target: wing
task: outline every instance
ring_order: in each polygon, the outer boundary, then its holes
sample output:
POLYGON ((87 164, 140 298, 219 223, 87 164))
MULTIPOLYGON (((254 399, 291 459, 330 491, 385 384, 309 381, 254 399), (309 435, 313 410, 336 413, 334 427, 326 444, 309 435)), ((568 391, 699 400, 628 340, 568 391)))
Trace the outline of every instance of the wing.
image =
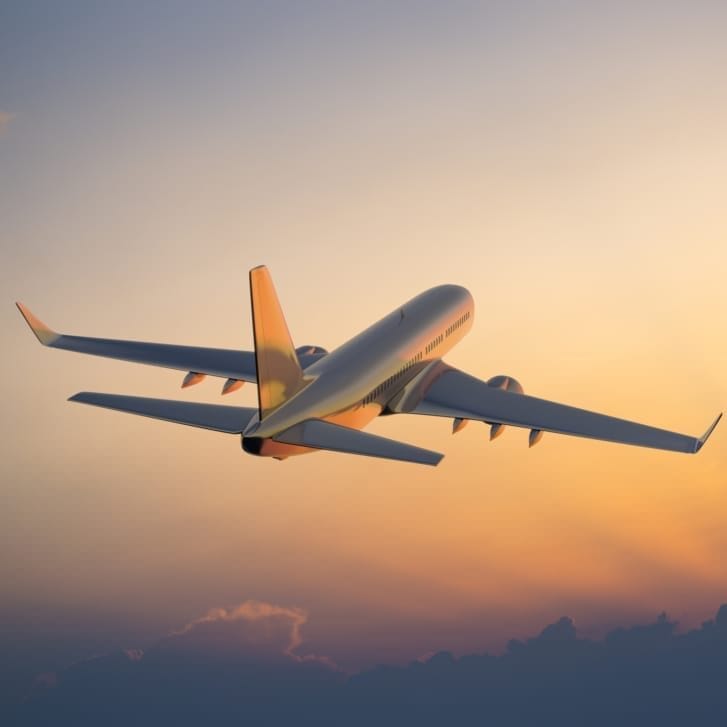
MULTIPOLYGON (((24 305, 17 303, 17 307, 43 346, 167 368, 249 382, 256 382, 256 368, 254 352, 156 343, 96 338, 59 334, 51 329, 31 313, 24 305)), ((303 368, 324 355, 325 351, 317 347, 308 347, 298 355, 303 368)))
POLYGON ((22 304, 16 303, 20 311, 40 342, 48 347, 139 363, 252 382, 257 381, 254 352, 188 346, 75 336, 56 333, 38 319, 22 304))
POLYGON ((501 424, 557 433, 680 452, 693 453, 699 451, 719 421, 721 413, 702 437, 698 438, 545 400, 527 395, 490 386, 485 382, 442 363, 436 378, 422 394, 406 397, 396 410, 409 413, 478 420, 494 424, 501 424))

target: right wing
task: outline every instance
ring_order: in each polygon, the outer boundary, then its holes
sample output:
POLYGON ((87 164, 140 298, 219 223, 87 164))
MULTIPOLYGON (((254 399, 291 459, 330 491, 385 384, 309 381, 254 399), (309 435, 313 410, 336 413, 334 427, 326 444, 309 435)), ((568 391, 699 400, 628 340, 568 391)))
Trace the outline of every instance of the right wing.
POLYGON ((413 391, 411 399, 404 398, 395 412, 441 416, 528 428, 536 434, 543 431, 686 453, 695 453, 699 451, 718 423, 721 413, 701 437, 695 437, 626 420, 491 386, 485 382, 441 362, 433 371, 432 379, 426 381, 424 393, 413 391))
MULTIPOLYGON (((38 339, 44 346, 122 360, 237 380, 256 383, 256 366, 254 352, 178 345, 86 337, 60 334, 51 329, 31 313, 29 309, 20 303, 15 304, 38 339)), ((300 353, 299 358, 303 368, 321 357, 323 349, 308 347, 312 353, 300 353)))

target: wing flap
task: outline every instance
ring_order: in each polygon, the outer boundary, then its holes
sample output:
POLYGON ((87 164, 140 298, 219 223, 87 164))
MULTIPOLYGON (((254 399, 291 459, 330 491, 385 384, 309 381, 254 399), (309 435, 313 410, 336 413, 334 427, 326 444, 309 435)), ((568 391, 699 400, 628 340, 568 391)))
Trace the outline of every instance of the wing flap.
POLYGON ((701 439, 694 437, 514 392, 491 387, 487 383, 454 368, 449 367, 431 384, 421 399, 409 412, 419 414, 470 419, 614 442, 694 454, 700 449, 719 421, 719 416, 701 439))
POLYGON ((69 401, 77 402, 191 426, 232 434, 240 434, 249 422, 257 413, 257 408, 227 406, 161 399, 90 392, 81 392, 70 397, 69 401))
POLYGON ((272 438, 279 442, 326 450, 436 466, 444 456, 440 453, 317 419, 310 419, 294 426, 272 438))

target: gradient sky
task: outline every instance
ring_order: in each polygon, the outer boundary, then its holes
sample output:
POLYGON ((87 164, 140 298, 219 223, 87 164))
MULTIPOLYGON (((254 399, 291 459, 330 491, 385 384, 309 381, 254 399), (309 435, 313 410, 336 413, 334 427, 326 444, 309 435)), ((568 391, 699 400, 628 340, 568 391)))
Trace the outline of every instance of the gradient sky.
MULTIPOLYGON (((175 372, 41 349, 12 304, 20 299, 52 326, 69 333, 249 349, 252 343, 246 271, 263 262, 271 268, 295 343, 333 347, 429 286, 446 282, 466 285, 476 302, 475 328, 446 360, 479 376, 513 375, 529 393, 698 435, 727 403, 727 183, 727 9, 723 2, 536 3, 184 3, 10 2, 0 8, 0 265, 3 407, 0 416, 0 618, 6 654, 81 656, 111 646, 132 646, 188 623, 210 610, 253 600, 306 611, 305 648, 353 669, 381 661, 400 662, 443 647, 458 652, 493 647, 567 612, 584 633, 601 633, 623 617, 650 617, 665 608, 686 627, 709 617, 727 593, 727 435, 723 424, 697 458, 550 435, 529 452, 526 431, 511 430, 489 445, 486 426, 474 424, 452 438, 449 420, 397 417, 374 422, 371 431, 442 451, 448 456, 434 469, 325 453, 279 462, 245 456, 237 438, 65 403, 77 391, 92 390, 217 402, 222 381, 210 380, 181 394, 175 372)), ((256 394, 249 384, 224 403, 252 405, 256 394)))

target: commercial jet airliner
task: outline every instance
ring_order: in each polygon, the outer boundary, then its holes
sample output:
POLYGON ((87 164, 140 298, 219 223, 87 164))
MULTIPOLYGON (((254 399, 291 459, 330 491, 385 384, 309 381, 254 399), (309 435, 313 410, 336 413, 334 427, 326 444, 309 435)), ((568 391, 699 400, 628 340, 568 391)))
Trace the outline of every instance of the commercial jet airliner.
POLYGON ((441 358, 473 328, 474 300, 464 287, 443 284, 421 293, 332 352, 317 346, 294 347, 268 269, 262 265, 250 270, 250 283, 254 352, 74 336, 55 333, 18 302, 18 307, 40 342, 45 346, 186 371, 182 388, 198 383, 207 376, 224 377, 223 395, 240 388, 245 381, 257 384, 258 408, 238 407, 82 391, 69 400, 241 436, 242 448, 248 453, 282 460, 295 455, 324 450, 432 465, 438 465, 443 454, 361 431, 376 416, 392 414, 416 414, 451 418, 454 433, 472 419, 489 424, 491 440, 499 436, 507 425, 528 429, 530 447, 539 441, 544 431, 687 453, 698 453, 719 421, 721 413, 702 436, 697 438, 525 395, 517 379, 499 374, 484 382, 445 363, 441 358))

